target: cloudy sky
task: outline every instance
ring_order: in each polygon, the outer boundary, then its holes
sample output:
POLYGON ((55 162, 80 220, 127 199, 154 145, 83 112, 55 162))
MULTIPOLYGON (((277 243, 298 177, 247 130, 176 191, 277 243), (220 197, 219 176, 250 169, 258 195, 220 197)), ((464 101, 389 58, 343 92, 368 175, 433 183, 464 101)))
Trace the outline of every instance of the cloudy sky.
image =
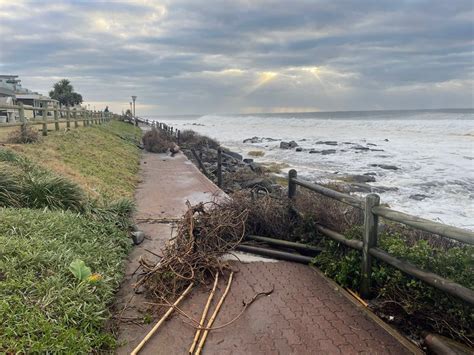
POLYGON ((115 111, 126 109, 132 95, 137 95, 137 115, 162 114, 276 112, 463 107, 473 107, 473 2, 452 0, 434 1, 413 0, 281 1, 257 0, 81 1, 40 1, 0 0, 0 74, 19 74, 25 87, 47 94, 54 82, 62 78, 69 78, 88 104, 99 108, 107 104, 115 111))

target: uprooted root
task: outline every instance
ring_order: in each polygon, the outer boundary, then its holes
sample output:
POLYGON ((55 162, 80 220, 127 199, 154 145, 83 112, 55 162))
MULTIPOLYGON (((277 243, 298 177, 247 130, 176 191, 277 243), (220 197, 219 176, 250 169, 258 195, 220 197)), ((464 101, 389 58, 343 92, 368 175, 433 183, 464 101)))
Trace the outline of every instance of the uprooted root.
POLYGON ((156 263, 152 263, 143 258, 140 262, 142 273, 135 286, 136 289, 143 287, 155 298, 167 302, 178 295, 193 281, 195 285, 205 283, 208 276, 213 276, 217 272, 223 272, 230 267, 220 258, 225 254, 233 250, 241 241, 245 234, 245 228, 248 212, 244 210, 234 210, 231 205, 224 203, 220 205, 215 202, 201 203, 192 207, 188 202, 188 209, 183 218, 178 224, 177 234, 163 250, 162 259, 156 263))

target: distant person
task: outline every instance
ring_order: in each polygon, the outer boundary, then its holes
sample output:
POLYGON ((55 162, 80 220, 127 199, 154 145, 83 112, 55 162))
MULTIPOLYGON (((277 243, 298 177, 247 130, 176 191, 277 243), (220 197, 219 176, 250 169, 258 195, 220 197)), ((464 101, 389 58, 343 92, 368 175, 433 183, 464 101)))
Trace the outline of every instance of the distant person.
POLYGON ((105 107, 104 112, 109 112, 108 106, 106 106, 106 109, 105 107))

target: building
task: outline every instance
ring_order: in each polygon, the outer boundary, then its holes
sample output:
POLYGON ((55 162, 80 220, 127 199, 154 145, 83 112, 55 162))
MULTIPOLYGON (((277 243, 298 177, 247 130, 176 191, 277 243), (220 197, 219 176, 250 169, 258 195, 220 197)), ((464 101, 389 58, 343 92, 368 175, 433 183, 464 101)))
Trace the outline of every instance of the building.
MULTIPOLYGON (((20 78, 19 80, 17 75, 0 75, 0 105, 14 105, 21 102, 26 106, 36 107, 40 108, 47 107, 53 107, 58 104, 58 101, 30 90, 22 87, 20 78)), ((19 118, 17 112, 7 109, 0 109, 0 122, 14 122, 19 118)), ((25 110, 25 117, 28 119, 34 119, 39 116, 43 116, 41 110, 25 110)), ((52 114, 50 111, 48 115, 52 114)))

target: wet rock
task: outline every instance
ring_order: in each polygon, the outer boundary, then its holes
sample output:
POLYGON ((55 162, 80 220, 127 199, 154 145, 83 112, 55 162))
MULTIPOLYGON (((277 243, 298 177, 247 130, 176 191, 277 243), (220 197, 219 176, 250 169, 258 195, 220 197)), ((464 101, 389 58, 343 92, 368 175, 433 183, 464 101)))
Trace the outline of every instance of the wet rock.
POLYGON ((297 152, 302 152, 303 149, 300 147, 298 147, 294 150, 297 152))
POLYGON ((377 146, 377 144, 369 143, 365 144, 368 146, 377 146))
POLYGON ((262 142, 262 138, 260 138, 256 136, 253 136, 255 137, 245 139, 244 138, 243 143, 252 143, 252 144, 256 143, 260 143, 262 142))
POLYGON ((313 149, 309 151, 310 154, 314 154, 316 153, 324 155, 335 154, 337 150, 333 149, 319 150, 315 150, 313 149))
POLYGON ((385 150, 381 149, 370 149, 370 151, 382 152, 385 150))
POLYGON ((254 159, 248 158, 244 159, 243 158, 243 162, 247 164, 253 163, 254 161, 254 159))
POLYGON ((387 170, 399 170, 399 167, 393 165, 383 164, 370 164, 370 166, 374 167, 378 167, 387 170))
POLYGON ((389 142, 389 139, 384 139, 385 142, 389 142))
POLYGON ((375 176, 378 174, 374 172, 367 172, 369 173, 365 173, 362 175, 375 176))
POLYGON ((394 187, 378 186, 374 186, 368 185, 364 183, 353 183, 351 184, 350 185, 350 192, 372 193, 383 193, 389 191, 398 191, 398 188, 394 187))
POLYGON ((336 150, 334 149, 326 149, 328 150, 323 150, 319 152, 323 155, 334 154, 336 153, 336 150))
POLYGON ((319 141, 315 143, 318 144, 322 144, 336 146, 338 144, 337 141, 319 141))
POLYGON ((370 175, 348 175, 344 180, 348 182, 360 183, 375 182, 376 180, 374 176, 370 175))
POLYGON ((366 151, 370 150, 370 148, 362 146, 363 145, 356 145, 352 147, 351 148, 355 150, 366 151))
POLYGON ((299 146, 298 145, 295 141, 286 142, 282 141, 280 144, 280 148, 283 149, 291 149, 299 146))
POLYGON ((421 201, 427 198, 428 198, 428 196, 423 194, 412 194, 414 195, 410 195, 409 198, 417 201, 421 201))

